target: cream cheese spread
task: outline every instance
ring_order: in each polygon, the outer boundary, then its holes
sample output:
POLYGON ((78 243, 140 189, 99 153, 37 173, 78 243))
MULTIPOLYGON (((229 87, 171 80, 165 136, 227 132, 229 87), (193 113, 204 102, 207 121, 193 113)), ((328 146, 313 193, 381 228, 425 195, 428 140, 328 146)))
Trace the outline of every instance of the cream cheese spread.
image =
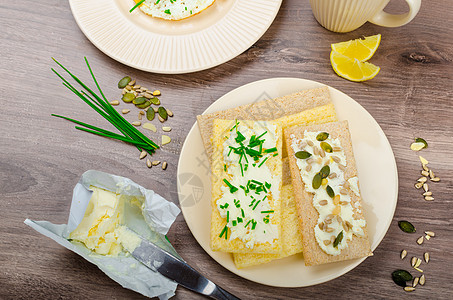
POLYGON ((360 197, 357 177, 355 177, 345 180, 346 158, 344 150, 338 138, 332 139, 328 133, 304 131, 304 138, 300 139, 291 134, 291 146, 295 153, 302 151, 309 152, 310 156, 306 158, 296 158, 297 163, 306 191, 313 194, 313 204, 319 215, 314 231, 316 240, 321 249, 328 254, 333 255, 339 255, 343 249, 348 247, 347 240, 351 240, 354 235, 361 236, 365 233, 362 228, 366 225, 365 219, 356 219, 353 206, 351 204, 351 198, 348 191, 351 190, 360 197), (319 186, 313 183, 315 177, 319 173, 323 177, 319 186), (320 133, 328 138, 318 140, 317 138, 320 133), (328 170, 327 174, 322 175, 321 169, 328 170), (323 147, 328 150, 324 151, 323 147))
POLYGON ((276 135, 276 126, 266 122, 255 122, 252 128, 237 122, 230 132, 229 137, 225 137, 223 145, 223 157, 225 176, 221 190, 223 195, 215 202, 222 218, 226 218, 227 223, 220 235, 226 239, 233 240, 237 238, 243 241, 248 248, 253 248, 256 243, 273 243, 279 236, 278 222, 273 222, 273 208, 269 201, 279 198, 281 177, 273 175, 266 162, 278 155, 276 146, 278 139, 276 135), (230 232, 228 237, 228 228, 230 232))

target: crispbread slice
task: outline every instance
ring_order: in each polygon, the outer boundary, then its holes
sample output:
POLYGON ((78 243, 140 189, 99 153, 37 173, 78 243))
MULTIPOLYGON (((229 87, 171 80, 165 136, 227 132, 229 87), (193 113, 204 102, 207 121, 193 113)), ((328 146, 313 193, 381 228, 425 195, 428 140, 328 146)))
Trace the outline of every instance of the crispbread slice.
MULTIPOLYGON (((344 149, 346 158, 346 163, 345 180, 358 175, 357 172, 349 130, 347 121, 338 122, 308 126, 294 126, 285 130, 285 135, 288 154, 295 198, 298 211, 300 225, 303 241, 303 251, 306 265, 309 266, 364 257, 372 255, 366 227, 364 229, 364 237, 353 236, 352 240, 348 242, 348 248, 342 250, 341 254, 335 256, 325 253, 319 246, 315 238, 313 229, 317 225, 318 213, 312 204, 313 200, 313 194, 306 192, 304 183, 301 178, 300 171, 297 165, 294 151, 291 146, 291 134, 298 138, 303 138, 305 130, 310 131, 328 131, 332 138, 339 138, 341 144, 344 149)), ((361 206, 361 198, 356 196, 353 192, 349 192, 353 206, 355 215, 360 218, 364 218, 361 206)))
POLYGON ((261 254, 245 253, 247 254, 237 253, 233 254, 235 264, 238 269, 266 263, 276 259, 280 259, 286 257, 302 252, 302 239, 298 223, 298 219, 296 206, 293 194, 293 188, 291 184, 282 187, 281 195, 282 215, 281 223, 282 227, 282 251, 278 254, 261 254))
MULTIPOLYGON (((252 248, 248 248, 243 241, 238 238, 231 240, 219 236, 226 223, 226 219, 222 218, 217 207, 217 200, 222 197, 222 193, 221 186, 224 185, 223 179, 227 177, 224 169, 223 154, 223 145, 225 136, 229 136, 232 125, 231 120, 214 120, 213 137, 213 161, 211 165, 211 191, 212 195, 211 200, 211 249, 214 251, 219 251, 235 253, 267 253, 276 254, 281 251, 281 215, 281 206, 280 197, 276 198, 271 193, 267 199, 272 207, 273 213, 270 222, 278 226, 278 238, 272 243, 263 243, 255 244, 252 248)), ((280 127, 276 126, 277 145, 276 146, 278 155, 270 157, 265 162, 272 174, 280 178, 278 189, 281 191, 282 163, 281 153, 282 145, 282 132, 280 127)), ((249 128, 253 128, 255 121, 238 121, 242 124, 246 124, 249 128)), ((260 122, 261 125, 271 124, 276 125, 271 122, 260 122)), ((228 236, 230 236, 230 231, 228 228, 228 236)))
MULTIPOLYGON (((268 121, 296 114, 306 110, 325 105, 332 104, 328 87, 319 88, 306 90, 273 99, 265 100, 213 113, 197 116, 197 121, 205 149, 210 162, 212 161, 213 146, 212 148, 211 138, 213 134, 213 125, 212 123, 214 119, 233 120, 237 119, 246 120, 259 120, 268 121)), ((329 109, 335 115, 333 104, 329 109)), ((335 121, 335 119, 329 121, 335 121)))

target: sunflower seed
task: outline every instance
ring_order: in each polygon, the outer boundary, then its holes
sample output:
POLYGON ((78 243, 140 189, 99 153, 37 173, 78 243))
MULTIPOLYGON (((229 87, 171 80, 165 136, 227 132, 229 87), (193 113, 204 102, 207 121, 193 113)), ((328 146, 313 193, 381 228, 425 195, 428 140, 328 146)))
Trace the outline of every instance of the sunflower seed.
POLYGON ((157 161, 152 161, 152 165, 155 166, 159 165, 161 162, 162 161, 155 160, 157 161))
POLYGON ((328 225, 332 223, 332 219, 326 219, 325 218, 324 223, 328 225))
POLYGON ((317 162, 318 164, 322 164, 322 158, 320 157, 318 157, 317 162))
POLYGON ((319 200, 319 205, 323 206, 327 205, 328 201, 327 203, 327 200, 321 200, 320 202, 319 200))
POLYGON ((139 113, 138 115, 138 119, 141 120, 142 120, 142 114, 139 113))
POLYGON ((435 235, 436 234, 432 231, 425 231, 425 234, 431 237, 434 237, 435 235))
POLYGON ((169 117, 173 117, 174 116, 173 112, 169 109, 166 109, 167 113, 169 117))
POLYGON ((423 149, 424 147, 425 149, 425 144, 420 142, 415 142, 410 145, 410 149, 414 151, 419 151, 423 149))
POLYGON ((418 268, 421 264, 422 260, 419 258, 417 258, 417 260, 415 264, 414 268, 418 268))
POLYGON ((171 127, 165 126, 161 128, 163 129, 162 130, 165 132, 169 132, 173 129, 171 127))
POLYGON ((427 177, 421 177, 416 181, 423 183, 424 183, 428 180, 427 177))
POLYGON ((401 259, 404 259, 407 255, 407 251, 406 250, 402 250, 400 255, 401 259))
POLYGON ((171 142, 171 138, 170 137, 166 135, 162 135, 161 138, 161 145, 165 145, 171 142))
POLYGON ((431 237, 429 235, 425 235, 425 239, 429 241, 431 237))
POLYGON ((431 196, 432 194, 432 192, 430 191, 426 192, 425 192, 421 195, 426 196, 431 196))
MULTIPOLYGON (((133 85, 133 89, 138 89, 142 87, 139 85, 133 85)), ((132 87, 132 84, 128 84, 131 85, 132 87)))
POLYGON ((324 240, 323 242, 325 246, 326 244, 326 246, 331 244, 331 241, 329 240, 324 240))
POLYGON ((129 113, 130 111, 130 109, 122 109, 122 113, 125 114, 129 113))
POLYGON ((113 106, 116 106, 120 104, 121 103, 117 100, 112 101, 108 102, 113 106))
POLYGON ((433 171, 430 169, 428 173, 429 173, 429 177, 432 179, 435 177, 433 171))
POLYGON ((427 192, 429 188, 427 183, 424 183, 423 186, 424 191, 427 192))
POLYGON ((133 126, 140 126, 141 124, 141 122, 139 121, 135 121, 131 123, 133 126))
POLYGON ((423 270, 417 267, 414 267, 414 269, 422 273, 423 273, 423 270))
POLYGON ((421 275, 419 281, 420 285, 422 285, 422 287, 425 283, 425 275, 423 275, 425 274, 421 275))
POLYGON ((418 238, 416 242, 417 242, 417 244, 421 245, 424 241, 424 237, 422 236, 419 238, 418 238))
POLYGON ((425 166, 429 163, 426 159, 421 156, 419 156, 420 162, 421 160, 422 165, 426 165, 425 166))
POLYGON ((150 168, 152 167, 152 164, 150 160, 148 159, 147 158, 146 163, 147 167, 150 168))
POLYGON ((165 120, 159 115, 158 114, 158 118, 161 123, 165 122, 165 120))
MULTIPOLYGON (((301 140, 300 142, 299 140, 299 147, 300 149, 304 149, 306 147, 307 143, 306 142, 301 140)), ((168 111, 167 112, 168 114, 168 111)))
POLYGON ((349 221, 345 221, 346 226, 347 224, 348 230, 352 228, 353 226, 349 221))
POLYGON ((420 189, 423 185, 423 183, 419 182, 418 182, 414 185, 416 189, 420 189))
POLYGON ((139 159, 143 159, 144 158, 147 156, 147 152, 143 150, 140 154, 139 159))
POLYGON ((424 259, 427 264, 428 262, 429 264, 430 256, 429 252, 425 252, 424 255, 424 259))
POLYGON ((122 95, 124 95, 127 91, 128 90, 124 89, 122 91, 122 95))
POLYGON ((350 202, 346 201, 340 201, 339 204, 342 205, 346 205, 350 202))
POLYGON ((429 169, 426 165, 422 165, 423 170, 425 171, 429 171, 429 169))
POLYGON ((440 178, 439 177, 435 177, 430 180, 434 182, 439 182, 440 180, 440 178))
POLYGON ((145 93, 144 91, 143 96, 149 99, 153 98, 153 95, 150 94, 146 92, 145 93))
POLYGON ((421 173, 421 175, 425 176, 429 176, 429 172, 428 171, 422 170, 421 173))
POLYGON ((414 267, 417 261, 417 258, 416 257, 412 257, 411 260, 411 266, 414 267))
POLYGON ((166 170, 168 164, 166 163, 168 162, 163 162, 162 165, 162 170, 166 170))
POLYGON ((427 201, 433 201, 434 199, 434 197, 430 196, 426 196, 423 198, 427 201))
POLYGON ((332 160, 337 163, 341 162, 340 161, 340 158, 336 156, 331 156, 332 160))
POLYGON ((419 281, 419 277, 415 277, 412 284, 412 288, 413 286, 414 288, 418 285, 419 281))
POLYGON ((124 88, 126 88, 126 90, 131 91, 132 90, 132 86, 128 85, 124 88))
POLYGON ((404 290, 407 292, 410 292, 415 291, 415 288, 410 286, 406 286, 405 288, 404 286, 404 290))

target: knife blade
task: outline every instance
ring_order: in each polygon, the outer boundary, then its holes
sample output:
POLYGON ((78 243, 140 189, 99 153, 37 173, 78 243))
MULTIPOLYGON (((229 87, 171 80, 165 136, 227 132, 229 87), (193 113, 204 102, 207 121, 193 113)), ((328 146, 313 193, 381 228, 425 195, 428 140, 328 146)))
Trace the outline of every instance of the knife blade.
POLYGON ((173 280, 182 286, 195 292, 205 295, 214 299, 223 300, 241 300, 237 297, 223 289, 202 275, 182 260, 178 258, 142 237, 131 230, 141 240, 139 245, 131 251, 125 247, 133 257, 152 270, 158 272, 169 279, 173 280))

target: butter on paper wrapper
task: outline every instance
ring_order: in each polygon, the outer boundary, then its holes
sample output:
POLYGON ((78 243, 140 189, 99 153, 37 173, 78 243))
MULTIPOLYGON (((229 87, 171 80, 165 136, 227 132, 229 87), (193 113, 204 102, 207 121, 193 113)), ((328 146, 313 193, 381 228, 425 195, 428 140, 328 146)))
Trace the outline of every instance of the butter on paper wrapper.
POLYGON ((83 243, 67 241, 69 234, 77 227, 83 218, 92 193, 88 186, 95 186, 119 194, 128 199, 141 202, 142 210, 136 205, 131 205, 131 201, 125 201, 124 216, 124 224, 138 234, 167 251, 180 258, 170 243, 166 240, 165 235, 175 220, 180 211, 176 205, 166 200, 152 190, 146 189, 127 178, 113 175, 98 171, 90 170, 84 173, 74 189, 68 224, 56 225, 46 221, 33 221, 26 218, 25 223, 40 233, 52 239, 66 248, 78 254, 90 262, 98 266, 104 273, 124 287, 135 291, 149 297, 158 297, 163 300, 174 296, 177 285, 174 281, 168 279, 160 274, 149 269, 128 254, 121 253, 117 256, 106 256, 98 254, 88 249, 83 243))

